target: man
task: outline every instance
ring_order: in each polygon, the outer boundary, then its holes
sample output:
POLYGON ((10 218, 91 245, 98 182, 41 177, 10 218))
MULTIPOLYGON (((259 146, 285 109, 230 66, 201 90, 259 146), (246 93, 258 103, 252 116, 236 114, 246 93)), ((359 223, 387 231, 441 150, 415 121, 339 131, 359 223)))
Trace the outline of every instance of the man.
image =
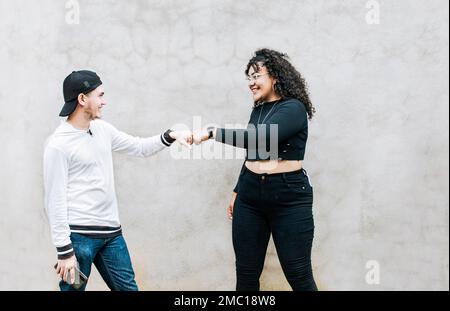
POLYGON ((59 116, 68 117, 47 140, 44 155, 45 206, 50 224, 53 242, 57 249, 58 260, 56 271, 62 279, 59 285, 61 290, 85 290, 86 284, 75 282, 78 269, 88 277, 93 262, 110 290, 138 290, 134 277, 134 273, 126 244, 122 234, 115 191, 113 171, 112 150, 136 156, 147 157, 155 154, 169 146, 176 140, 189 148, 192 143, 192 136, 190 132, 168 130, 162 134, 147 138, 133 137, 118 130, 107 122, 100 120, 102 108, 106 105, 102 83, 97 74, 91 71, 73 71, 64 81, 63 88, 65 103, 59 116))

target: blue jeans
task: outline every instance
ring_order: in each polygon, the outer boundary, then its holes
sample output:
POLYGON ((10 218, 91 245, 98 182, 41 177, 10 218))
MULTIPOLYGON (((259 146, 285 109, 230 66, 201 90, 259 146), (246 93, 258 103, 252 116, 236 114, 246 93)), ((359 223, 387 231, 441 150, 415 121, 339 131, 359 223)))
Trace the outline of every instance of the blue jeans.
MULTIPOLYGON (((111 238, 95 238, 75 233, 72 233, 70 237, 79 266, 80 270, 88 277, 89 277, 93 263, 109 288, 114 291, 137 291, 138 287, 135 281, 135 277, 126 243, 122 235, 111 238)), ((62 280, 59 284, 61 291, 75 291, 76 289, 62 280)), ((85 284, 77 290, 84 291, 87 285, 85 284)))

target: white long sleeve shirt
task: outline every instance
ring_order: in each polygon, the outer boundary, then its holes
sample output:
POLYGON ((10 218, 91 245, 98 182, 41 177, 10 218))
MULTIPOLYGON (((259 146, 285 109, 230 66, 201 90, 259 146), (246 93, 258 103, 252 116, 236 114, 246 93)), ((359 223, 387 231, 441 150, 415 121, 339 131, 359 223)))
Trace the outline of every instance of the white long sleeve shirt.
POLYGON ((47 140, 44 153, 44 166, 45 206, 51 229, 52 239, 60 259, 70 257, 73 253, 70 237, 71 232, 79 233, 94 236, 109 237, 121 234, 121 229, 114 183, 112 151, 122 152, 133 156, 146 157, 153 155, 171 144, 164 139, 163 134, 147 138, 134 137, 120 131, 107 122, 100 120, 91 121, 89 131, 76 129, 65 120, 47 140))

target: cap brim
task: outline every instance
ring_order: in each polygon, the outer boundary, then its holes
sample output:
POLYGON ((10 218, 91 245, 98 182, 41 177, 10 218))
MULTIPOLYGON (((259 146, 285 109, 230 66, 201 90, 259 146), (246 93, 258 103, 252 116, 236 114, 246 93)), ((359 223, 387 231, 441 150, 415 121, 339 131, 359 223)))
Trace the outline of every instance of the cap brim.
POLYGON ((68 116, 73 112, 74 112, 78 103, 78 98, 75 99, 71 101, 65 103, 59 115, 59 116, 64 117, 68 116))

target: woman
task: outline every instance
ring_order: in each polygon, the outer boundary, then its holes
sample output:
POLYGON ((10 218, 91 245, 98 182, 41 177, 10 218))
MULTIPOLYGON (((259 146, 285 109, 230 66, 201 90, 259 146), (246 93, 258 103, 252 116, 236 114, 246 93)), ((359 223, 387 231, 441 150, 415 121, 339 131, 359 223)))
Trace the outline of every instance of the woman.
POLYGON ((311 253, 314 231, 314 225, 312 209, 313 201, 313 190, 306 172, 302 166, 308 134, 308 121, 315 112, 310 100, 305 82, 300 73, 291 65, 286 54, 267 49, 262 49, 257 51, 248 64, 245 71, 254 102, 254 106, 247 129, 208 128, 193 134, 196 143, 212 138, 219 142, 247 149, 247 155, 243 166, 228 209, 228 215, 233 221, 232 235, 236 261, 237 282, 236 289, 240 291, 244 290, 255 291, 260 289, 259 279, 263 269, 267 246, 272 233, 280 263, 292 290, 317 290, 311 267, 311 253))

